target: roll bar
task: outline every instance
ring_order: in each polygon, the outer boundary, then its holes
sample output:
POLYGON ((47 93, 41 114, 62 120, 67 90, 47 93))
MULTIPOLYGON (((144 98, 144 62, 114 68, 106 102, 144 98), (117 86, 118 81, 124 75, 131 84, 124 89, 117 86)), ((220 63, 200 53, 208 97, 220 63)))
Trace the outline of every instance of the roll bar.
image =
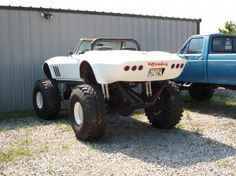
POLYGON ((127 42, 131 42, 135 44, 137 48, 138 51, 140 51, 140 46, 138 42, 139 41, 134 40, 136 39, 126 38, 97 38, 92 41, 90 49, 93 50, 94 50, 96 44, 100 42, 104 42, 115 41, 120 41, 121 43, 121 47, 123 44, 123 43, 127 41, 127 42))

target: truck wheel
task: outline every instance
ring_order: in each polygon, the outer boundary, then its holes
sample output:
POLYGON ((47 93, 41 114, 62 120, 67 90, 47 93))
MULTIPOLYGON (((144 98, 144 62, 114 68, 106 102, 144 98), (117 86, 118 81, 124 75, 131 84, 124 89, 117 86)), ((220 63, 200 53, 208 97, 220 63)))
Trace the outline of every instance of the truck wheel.
POLYGON ((37 116, 40 118, 47 120, 51 120, 57 118, 58 115, 60 110, 61 104, 61 98, 57 87, 55 83, 54 83, 50 80, 37 80, 34 86, 33 93, 33 105, 37 116))
POLYGON ((180 95, 179 90, 173 83, 168 83, 164 89, 161 95, 159 100, 157 100, 155 104, 145 109, 146 116, 148 117, 149 121, 154 127, 166 129, 174 127, 181 120, 183 109, 183 102, 180 95))
POLYGON ((94 85, 90 85, 84 84, 78 86, 72 91, 70 99, 70 106, 71 124, 77 138, 78 139, 88 141, 95 139, 96 139, 102 136, 105 130, 106 125, 105 120, 105 103, 100 89, 96 86, 94 85))
POLYGON ((206 101, 210 99, 213 95, 214 91, 214 89, 201 88, 202 87, 194 86, 190 86, 189 91, 189 95, 190 93, 191 98, 197 101, 206 101))

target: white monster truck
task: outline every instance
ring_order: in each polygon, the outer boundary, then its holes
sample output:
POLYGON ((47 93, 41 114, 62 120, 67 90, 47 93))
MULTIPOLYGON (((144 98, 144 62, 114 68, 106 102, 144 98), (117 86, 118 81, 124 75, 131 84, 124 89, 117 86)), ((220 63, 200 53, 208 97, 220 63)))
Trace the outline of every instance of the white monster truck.
POLYGON ((170 128, 174 126, 179 122, 182 115, 182 101, 176 86, 168 80, 178 77, 181 73, 185 65, 186 61, 173 54, 164 52, 152 51, 148 52, 144 51, 140 51, 140 46, 136 40, 132 39, 104 38, 99 38, 95 39, 81 39, 70 56, 64 57, 54 57, 45 61, 43 65, 43 70, 48 79, 46 80, 40 80, 35 83, 33 94, 33 103, 37 116, 44 119, 52 119, 58 116, 60 109, 62 100, 70 99, 70 107, 71 124, 77 138, 83 140, 90 140, 98 138, 104 133, 106 125, 106 121, 105 117, 107 110, 115 110, 122 115, 127 116, 131 114, 133 109, 144 108, 146 115, 153 126, 160 128, 170 128))

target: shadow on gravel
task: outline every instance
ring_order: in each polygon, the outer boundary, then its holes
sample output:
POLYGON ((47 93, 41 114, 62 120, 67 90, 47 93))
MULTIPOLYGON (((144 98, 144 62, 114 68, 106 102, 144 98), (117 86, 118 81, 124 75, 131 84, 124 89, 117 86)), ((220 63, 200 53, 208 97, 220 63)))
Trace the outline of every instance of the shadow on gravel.
POLYGON ((236 149, 232 147, 211 139, 202 136, 196 133, 177 128, 169 130, 159 130, 154 128, 150 125, 146 123, 139 121, 135 119, 116 116, 111 117, 107 131, 103 138, 93 143, 89 143, 96 146, 96 149, 106 153, 121 153, 130 157, 138 159, 142 161, 159 165, 166 166, 174 168, 179 168, 196 164, 202 162, 209 162, 221 159, 227 157, 236 155, 236 149))

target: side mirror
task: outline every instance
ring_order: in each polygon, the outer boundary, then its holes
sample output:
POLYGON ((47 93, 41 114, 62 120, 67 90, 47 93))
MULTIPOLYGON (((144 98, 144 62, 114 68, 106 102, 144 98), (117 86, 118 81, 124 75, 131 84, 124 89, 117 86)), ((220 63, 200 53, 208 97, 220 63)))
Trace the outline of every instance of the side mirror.
POLYGON ((69 55, 73 55, 75 53, 73 51, 69 50, 68 53, 69 55))

